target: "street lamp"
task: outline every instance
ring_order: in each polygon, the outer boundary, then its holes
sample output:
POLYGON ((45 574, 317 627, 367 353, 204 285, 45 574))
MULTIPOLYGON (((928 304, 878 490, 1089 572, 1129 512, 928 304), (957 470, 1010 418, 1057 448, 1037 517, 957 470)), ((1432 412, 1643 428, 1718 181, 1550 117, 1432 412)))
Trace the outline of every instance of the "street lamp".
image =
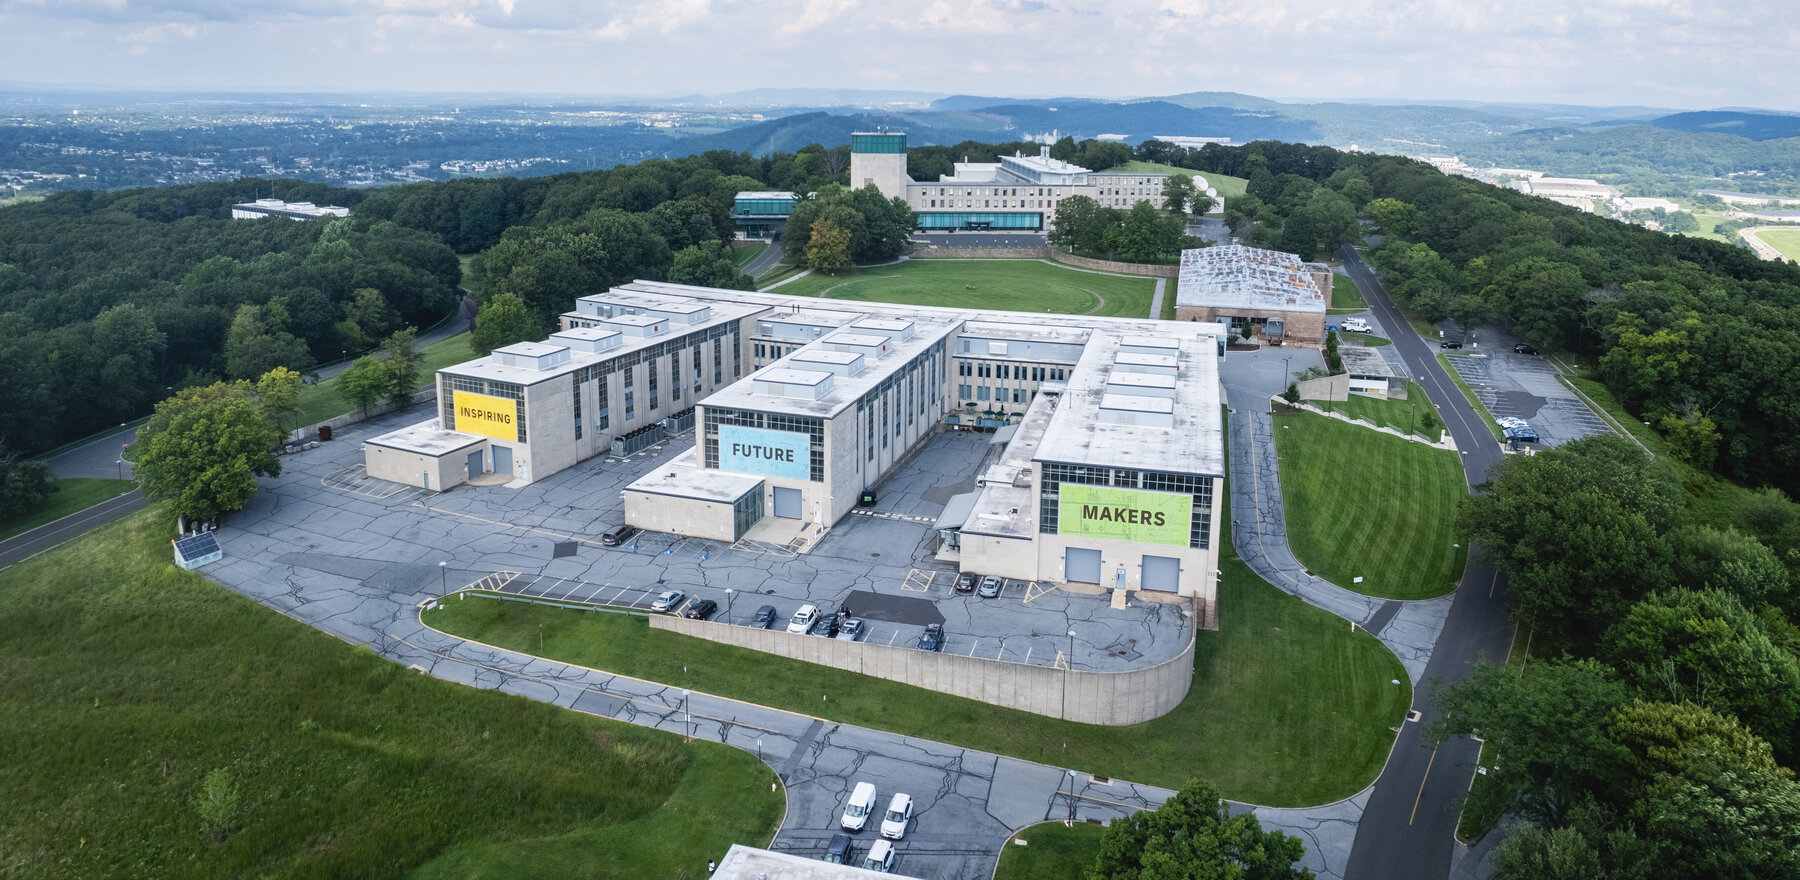
POLYGON ((1066 771, 1068 776, 1069 788, 1068 802, 1069 806, 1069 820, 1072 822, 1076 817, 1075 780, 1077 772, 1071 769, 1066 771))
POLYGON ((447 561, 439 561, 441 581, 441 591, 447 595, 447 561))
POLYGON ((726 619, 727 624, 732 623, 732 603, 734 591, 731 587, 725 590, 727 597, 727 603, 728 603, 726 619))
POLYGON ((684 723, 684 741, 691 742, 692 738, 691 719, 691 714, 689 708, 689 698, 691 694, 690 690, 685 689, 682 691, 683 699, 684 723))

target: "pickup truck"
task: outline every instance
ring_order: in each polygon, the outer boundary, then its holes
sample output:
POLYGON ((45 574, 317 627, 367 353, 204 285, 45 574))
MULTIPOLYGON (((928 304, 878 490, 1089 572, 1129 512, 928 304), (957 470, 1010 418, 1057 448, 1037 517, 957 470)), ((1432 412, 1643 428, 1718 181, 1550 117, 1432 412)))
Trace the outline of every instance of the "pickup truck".
POLYGON ((1345 331, 1367 333, 1372 332, 1372 327, 1366 320, 1359 318, 1353 318, 1345 321, 1342 326, 1345 331))

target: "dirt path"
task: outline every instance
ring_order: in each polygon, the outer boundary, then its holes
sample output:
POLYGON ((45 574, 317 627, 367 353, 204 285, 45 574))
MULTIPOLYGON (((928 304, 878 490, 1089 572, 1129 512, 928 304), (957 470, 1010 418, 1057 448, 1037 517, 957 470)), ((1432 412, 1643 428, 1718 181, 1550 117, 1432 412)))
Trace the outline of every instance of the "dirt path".
POLYGON ((1097 300, 1097 304, 1082 314, 1093 315, 1097 314, 1102 310, 1106 308, 1106 300, 1102 295, 1095 291, 1084 288, 1078 288, 1092 296, 1097 300))

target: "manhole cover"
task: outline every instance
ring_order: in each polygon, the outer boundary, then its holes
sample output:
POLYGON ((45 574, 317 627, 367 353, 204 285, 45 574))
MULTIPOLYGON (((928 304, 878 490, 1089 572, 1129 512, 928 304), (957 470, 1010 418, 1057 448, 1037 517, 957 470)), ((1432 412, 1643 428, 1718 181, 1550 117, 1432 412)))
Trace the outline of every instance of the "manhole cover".
POLYGON ((871 553, 870 556, 872 558, 876 558, 880 556, 881 554, 877 552, 875 553, 871 553))

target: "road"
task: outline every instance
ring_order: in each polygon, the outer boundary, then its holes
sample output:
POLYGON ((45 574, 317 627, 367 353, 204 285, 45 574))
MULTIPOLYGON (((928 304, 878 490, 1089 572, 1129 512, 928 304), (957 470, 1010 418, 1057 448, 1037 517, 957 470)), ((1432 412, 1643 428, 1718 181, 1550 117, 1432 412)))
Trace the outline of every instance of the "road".
POLYGON ((755 278, 774 268, 785 255, 780 239, 766 240, 766 246, 762 252, 741 267, 740 273, 755 278))
MULTIPOLYGON (((1427 686, 1415 695, 1415 708, 1424 713, 1421 723, 1403 725, 1393 753, 1375 786, 1359 826, 1346 875, 1349 880, 1389 880, 1393 878, 1441 878, 1449 875, 1457 848, 1454 838, 1460 804, 1471 782, 1479 745, 1466 738, 1455 738, 1435 747, 1423 737, 1424 728, 1438 717, 1427 686)), ((1372 271, 1350 247, 1340 249, 1346 270, 1385 327, 1392 328, 1393 342, 1418 383, 1441 412, 1445 424, 1463 453, 1466 478, 1472 490, 1503 456, 1488 427, 1436 361, 1436 350, 1425 340, 1401 329, 1409 327, 1372 271)), ((1478 657, 1503 663, 1516 629, 1504 611, 1506 580, 1472 554, 1424 675, 1425 682, 1452 683, 1466 677, 1478 657)))

